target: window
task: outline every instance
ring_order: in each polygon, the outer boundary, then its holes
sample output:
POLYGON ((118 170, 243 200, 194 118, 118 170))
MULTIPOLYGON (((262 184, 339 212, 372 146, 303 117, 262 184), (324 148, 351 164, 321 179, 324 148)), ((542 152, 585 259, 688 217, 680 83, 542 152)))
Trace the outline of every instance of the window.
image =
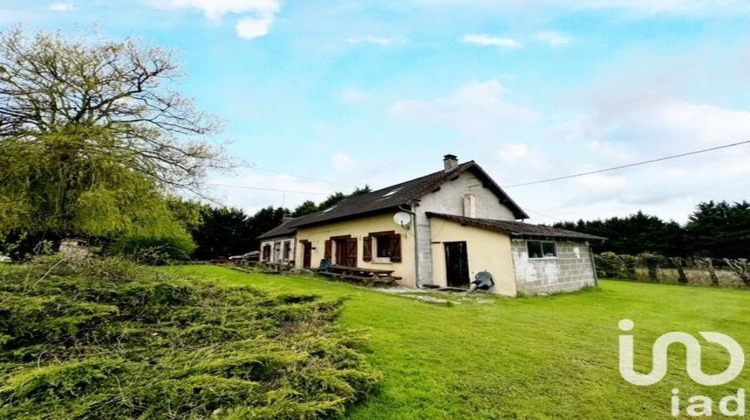
POLYGON ((283 258, 286 262, 287 261, 290 259, 291 249, 291 241, 286 241, 284 242, 283 251, 283 258))
POLYGON ((549 241, 527 241, 527 246, 529 258, 533 259, 552 258, 557 258, 557 254, 555 242, 549 241))
POLYGON ((404 187, 400 187, 390 191, 382 196, 383 198, 388 197, 393 195, 402 189, 404 187))
POLYGON ((401 235, 391 231, 384 232, 372 232, 367 236, 363 238, 363 261, 367 262, 384 263, 401 263, 401 235))
POLYGON ((393 236, 389 235, 385 235, 381 236, 375 236, 376 241, 376 258, 390 258, 392 251, 392 242, 393 236))

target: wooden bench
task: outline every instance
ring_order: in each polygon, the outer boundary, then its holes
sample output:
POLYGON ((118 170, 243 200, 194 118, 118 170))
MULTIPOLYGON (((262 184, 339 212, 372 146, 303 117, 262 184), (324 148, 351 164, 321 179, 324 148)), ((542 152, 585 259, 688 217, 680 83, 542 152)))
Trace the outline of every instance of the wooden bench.
POLYGON ((319 271, 318 274, 357 282, 361 282, 367 285, 380 284, 386 284, 393 285, 402 277, 393 276, 394 270, 389 270, 333 265, 325 270, 319 271))
POLYGON ((262 264, 271 269, 271 271, 265 273, 274 274, 280 274, 284 271, 289 270, 291 266, 292 265, 288 263, 274 262, 264 262, 260 264, 262 264))

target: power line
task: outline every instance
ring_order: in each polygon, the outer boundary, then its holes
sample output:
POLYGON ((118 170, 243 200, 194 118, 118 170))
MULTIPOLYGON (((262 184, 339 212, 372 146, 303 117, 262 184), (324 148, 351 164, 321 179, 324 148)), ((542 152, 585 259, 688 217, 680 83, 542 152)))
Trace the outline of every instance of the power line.
POLYGON ((336 182, 328 181, 311 177, 305 176, 296 175, 283 172, 265 169, 259 167, 256 163, 252 163, 251 169, 259 171, 289 176, 294 178, 314 181, 334 185, 343 186, 348 187, 355 188, 357 187, 352 185, 336 182))
POLYGON ((524 210, 537 215, 540 216, 560 222, 563 222, 566 221, 552 216, 532 210, 527 207, 524 207, 524 210))
POLYGON ((308 194, 321 195, 329 195, 326 193, 321 193, 306 191, 282 190, 278 189, 262 188, 258 187, 244 186, 224 184, 217 184, 213 183, 209 185, 224 187, 246 189, 255 190, 275 192, 288 193, 308 194))
MULTIPOLYGON (((703 149, 639 162, 608 168, 551 178, 528 182, 503 186, 503 188, 510 188, 533 185, 595 174, 613 171, 652 163, 674 159, 742 145, 750 143, 750 140, 703 149)), ((305 191, 286 190, 256 187, 224 184, 209 184, 216 186, 274 192, 302 194, 323 195, 327 195, 327 193, 320 193, 305 191)), ((274 173, 331 184, 354 187, 350 185, 321 180, 309 177, 298 176, 285 173, 255 168, 253 169, 274 173)), ((536 214, 553 219, 553 217, 538 213, 536 214)))
POLYGON ((658 158, 619 166, 603 169, 552 178, 523 183, 508 185, 502 188, 510 188, 533 185, 578 177, 611 171, 653 163, 673 159, 694 155, 727 148, 733 147, 750 143, 750 140, 740 142, 689 152, 675 155, 658 158))

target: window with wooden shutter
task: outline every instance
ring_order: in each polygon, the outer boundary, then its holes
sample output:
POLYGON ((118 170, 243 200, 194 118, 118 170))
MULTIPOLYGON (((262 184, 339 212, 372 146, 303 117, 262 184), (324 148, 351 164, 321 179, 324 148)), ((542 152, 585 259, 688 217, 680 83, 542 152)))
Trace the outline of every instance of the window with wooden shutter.
POLYGON ((391 254, 390 258, 392 262, 402 262, 401 247, 401 234, 393 234, 391 241, 391 254))
POLYGON ((325 241, 324 252, 324 258, 328 260, 332 260, 332 242, 330 239, 325 241))
POLYGON ((368 262, 372 261, 372 236, 368 236, 363 238, 363 261, 368 262))
POLYGON ((384 231, 380 232, 370 232, 368 236, 363 239, 364 247, 364 260, 369 261, 371 260, 378 263, 397 262, 401 262, 401 235, 394 232, 396 231, 384 231))

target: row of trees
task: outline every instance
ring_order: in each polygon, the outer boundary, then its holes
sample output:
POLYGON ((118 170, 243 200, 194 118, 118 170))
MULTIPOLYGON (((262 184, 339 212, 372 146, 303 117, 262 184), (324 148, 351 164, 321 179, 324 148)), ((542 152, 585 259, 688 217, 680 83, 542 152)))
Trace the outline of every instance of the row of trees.
POLYGON ((259 242, 256 238, 262 234, 280 225, 285 215, 299 217, 329 208, 347 198, 366 193, 371 191, 367 185, 356 189, 350 194, 339 192, 333 193, 320 203, 306 201, 292 210, 282 207, 275 207, 269 206, 258 211, 250 216, 240 209, 229 207, 216 207, 190 202, 183 202, 182 205, 195 206, 200 216, 200 221, 189 229, 193 239, 197 245, 193 258, 203 260, 241 254, 259 249, 259 242))
POLYGON ((639 212, 627 217, 616 217, 600 220, 556 223, 556 227, 607 237, 605 242, 593 245, 595 253, 612 252, 618 254, 637 255, 643 253, 654 253, 669 257, 750 258, 750 203, 745 201, 732 203, 724 201, 720 202, 710 201, 698 204, 694 212, 690 215, 687 223, 683 225, 639 212))

